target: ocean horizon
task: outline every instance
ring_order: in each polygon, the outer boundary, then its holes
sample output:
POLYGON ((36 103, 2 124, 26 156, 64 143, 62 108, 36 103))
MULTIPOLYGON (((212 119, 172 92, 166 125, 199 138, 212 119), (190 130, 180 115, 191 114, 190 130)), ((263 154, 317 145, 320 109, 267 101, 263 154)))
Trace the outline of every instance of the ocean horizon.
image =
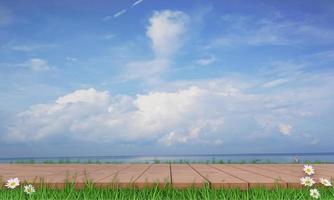
POLYGON ((334 163, 334 152, 316 152, 312 153, 308 152, 309 153, 256 153, 224 154, 195 154, 171 155, 173 154, 165 155, 115 155, 93 156, 55 156, 45 157, 47 156, 39 157, 0 157, 0 163, 30 162, 42 163, 47 161, 50 162, 57 162, 61 161, 65 162, 91 162, 93 163, 98 162, 105 163, 109 162, 132 163, 134 162, 139 163, 169 162, 177 162, 181 161, 194 162, 210 162, 214 161, 235 162, 259 162, 257 163, 266 162, 280 163, 305 162, 319 162, 334 163))

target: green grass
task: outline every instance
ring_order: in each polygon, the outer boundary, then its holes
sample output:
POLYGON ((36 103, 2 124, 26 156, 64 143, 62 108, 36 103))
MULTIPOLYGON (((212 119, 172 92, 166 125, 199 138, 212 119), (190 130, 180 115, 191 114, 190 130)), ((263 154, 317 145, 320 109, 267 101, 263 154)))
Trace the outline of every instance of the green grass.
MULTIPOLYGON (((168 200, 170 199, 183 200, 187 199, 212 200, 218 199, 223 200, 281 200, 303 200, 312 199, 309 195, 309 191, 306 189, 283 189, 279 188, 270 190, 261 188, 251 189, 243 191, 236 189, 210 189, 208 186, 200 189, 191 188, 185 189, 174 189, 170 187, 163 189, 159 189, 158 187, 141 189, 130 188, 126 189, 112 188, 96 188, 89 185, 82 189, 75 189, 73 186, 69 185, 63 189, 53 189, 44 187, 40 187, 33 195, 29 196, 23 193, 23 188, 18 188, 14 190, 9 190, 4 188, 0 189, 0 199, 13 200, 21 200, 34 199, 39 200, 56 199, 86 200, 90 199, 103 200, 107 199, 118 200, 123 200, 127 199, 136 200, 156 200, 161 199, 168 200)), ((319 188, 321 195, 321 199, 334 199, 334 188, 319 188)))

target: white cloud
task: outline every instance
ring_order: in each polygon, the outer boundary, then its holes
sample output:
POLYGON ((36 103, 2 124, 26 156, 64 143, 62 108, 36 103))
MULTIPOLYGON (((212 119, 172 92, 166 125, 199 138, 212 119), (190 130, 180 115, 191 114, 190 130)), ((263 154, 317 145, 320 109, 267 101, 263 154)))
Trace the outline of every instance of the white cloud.
POLYGON ((66 60, 70 62, 74 62, 77 61, 77 58, 73 57, 66 57, 66 60))
POLYGON ((214 56, 209 56, 211 57, 202 58, 197 60, 197 63, 200 65, 205 66, 209 65, 213 63, 217 60, 214 56))
POLYGON ((114 18, 115 18, 119 17, 127 12, 127 10, 125 9, 123 9, 117 12, 112 16, 109 15, 102 18, 102 21, 106 22, 114 18))
POLYGON ((56 44, 28 44, 30 45, 24 44, 20 44, 22 45, 14 45, 10 47, 9 48, 15 51, 28 52, 36 51, 39 50, 39 51, 43 50, 47 50, 51 48, 58 47, 60 46, 56 44))
POLYGON ((34 50, 34 48, 30 46, 24 45, 15 45, 17 46, 13 46, 12 49, 13 50, 26 52, 30 52, 34 50))
POLYGON ((32 58, 20 63, 0 63, 1 66, 5 67, 21 69, 29 69, 29 70, 38 72, 42 71, 46 71, 52 69, 53 67, 48 64, 48 61, 40 58, 32 58))
POLYGON ((262 85, 262 87, 266 88, 270 88, 279 86, 288 82, 290 80, 282 79, 277 79, 275 80, 274 80, 267 82, 262 85))
POLYGON ((215 39, 210 44, 206 46, 207 48, 221 46, 251 45, 251 46, 274 45, 299 45, 322 44, 334 43, 334 29, 325 26, 321 26, 321 23, 314 23, 321 18, 306 16, 300 16, 300 19, 285 18, 283 15, 273 13, 273 15, 265 17, 260 20, 256 20, 258 17, 251 15, 225 15, 221 18, 226 30, 223 35, 215 39))
POLYGON ((182 45, 182 38, 186 30, 186 26, 189 20, 187 15, 180 11, 176 11, 165 10, 161 11, 155 11, 149 20, 150 23, 147 29, 146 35, 151 39, 153 45, 152 48, 155 53, 155 57, 150 60, 130 62, 126 66, 125 72, 121 79, 126 81, 135 79, 144 80, 149 83, 155 83, 160 80, 161 74, 169 68, 171 63, 170 58, 182 45))
POLYGON ((113 15, 113 18, 116 18, 126 13, 127 11, 128 10, 124 9, 118 12, 113 15))
POLYGON ((50 66, 49 66, 47 61, 39 58, 33 58, 28 61, 26 61, 23 65, 30 68, 31 70, 36 71, 42 71, 49 70, 50 68, 50 66))
POLYGON ((106 92, 99 92, 94 89, 89 89, 87 90, 79 90, 59 98, 52 104, 41 104, 32 106, 26 111, 18 114, 19 122, 20 126, 13 127, 9 129, 8 139, 15 141, 34 141, 49 137, 53 135, 59 135, 63 134, 63 131, 68 131, 78 122, 102 112, 108 105, 108 100, 109 94, 106 92))
POLYGON ((174 138, 175 132, 171 132, 167 134, 162 138, 160 139, 160 143, 162 143, 167 146, 169 146, 173 144, 173 140, 174 138))
POLYGON ((127 71, 123 77, 121 78, 124 80, 143 79, 149 83, 153 83, 157 82, 160 78, 161 73, 165 71, 169 66, 169 60, 159 59, 154 59, 156 60, 140 61, 132 62, 127 64, 126 67, 127 71))
POLYGON ((79 139, 98 141, 134 141, 138 139, 151 140, 155 138, 156 142, 160 142, 159 138, 164 137, 172 132, 176 132, 180 137, 184 143, 200 142, 203 134, 208 137, 207 132, 216 133, 221 129, 224 120, 220 114, 213 112, 216 108, 212 103, 212 99, 223 97, 220 93, 196 87, 190 87, 190 88, 173 92, 152 92, 148 94, 139 95, 135 98, 127 96, 112 96, 106 91, 101 92, 94 89, 83 90, 79 90, 64 96, 60 97, 52 104, 43 104, 32 106, 26 111, 19 114, 17 124, 10 128, 6 138, 13 141, 36 141, 54 136, 62 136, 73 137, 79 139))
POLYGON ((116 36, 113 34, 108 34, 103 37, 105 40, 110 40, 114 38, 116 36))
MULTIPOLYGON (((294 73, 290 72, 286 79, 290 80, 284 89, 274 90, 267 92, 268 88, 263 88, 263 81, 261 76, 245 76, 241 77, 233 76, 211 80, 174 82, 163 85, 157 85, 155 90, 133 96, 111 94, 106 91, 99 91, 95 89, 78 90, 58 98, 53 103, 34 105, 19 114, 10 126, 4 139, 14 141, 32 141, 49 140, 55 137, 71 139, 113 143, 120 143, 151 142, 169 146, 174 145, 192 145, 196 144, 213 145, 228 145, 236 138, 247 141, 260 137, 273 138, 279 132, 284 135, 289 135, 293 133, 294 137, 288 137, 284 140, 306 140, 302 133, 306 131, 313 137, 319 133, 319 129, 313 129, 312 121, 334 109, 333 102, 334 94, 332 89, 334 86, 333 75, 327 74, 294 73)), ((276 81, 277 77, 273 76, 271 82, 276 81)))
POLYGON ((132 7, 133 7, 143 2, 145 0, 139 0, 135 1, 132 5, 132 7))
POLYGON ((168 57, 180 48, 182 44, 182 38, 187 30, 187 26, 189 19, 188 15, 180 11, 162 10, 164 11, 155 11, 153 15, 149 20, 150 23, 147 29, 146 35, 152 40, 153 45, 153 49, 157 57, 168 57))
POLYGON ((78 90, 74 92, 69 94, 62 97, 60 97, 56 100, 56 104, 63 105, 74 103, 104 103, 108 101, 109 94, 105 91, 103 92, 99 92, 92 88, 85 90, 78 90))
POLYGON ((279 132, 283 135, 290 135, 292 131, 293 128, 292 125, 288 124, 279 124, 278 126, 279 132))
POLYGON ((103 17, 102 20, 102 21, 106 21, 105 22, 110 20, 114 17, 108 15, 108 16, 103 17))

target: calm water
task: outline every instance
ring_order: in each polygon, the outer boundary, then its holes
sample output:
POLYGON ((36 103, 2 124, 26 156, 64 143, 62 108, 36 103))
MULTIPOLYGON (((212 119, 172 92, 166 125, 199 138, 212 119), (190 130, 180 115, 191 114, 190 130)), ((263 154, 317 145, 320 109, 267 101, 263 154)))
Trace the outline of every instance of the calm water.
POLYGON ((8 163, 12 162, 21 161, 27 162, 32 160, 38 163, 39 162, 49 161, 58 162, 61 160, 66 161, 94 162, 98 161, 103 162, 121 162, 125 163, 138 162, 143 162, 153 163, 156 159, 162 162, 167 161, 176 161, 185 160, 191 162, 204 162, 208 161, 210 162, 214 160, 216 161, 223 160, 226 162, 239 162, 243 161, 247 162, 251 162, 255 160, 258 162, 265 162, 269 161, 277 163, 289 163, 293 162, 297 159, 301 162, 310 161, 314 162, 319 161, 331 163, 334 163, 334 152, 330 153, 304 153, 270 154, 218 154, 196 155, 183 155, 161 156, 95 156, 67 157, 36 157, 14 158, 0 158, 0 163, 8 163))

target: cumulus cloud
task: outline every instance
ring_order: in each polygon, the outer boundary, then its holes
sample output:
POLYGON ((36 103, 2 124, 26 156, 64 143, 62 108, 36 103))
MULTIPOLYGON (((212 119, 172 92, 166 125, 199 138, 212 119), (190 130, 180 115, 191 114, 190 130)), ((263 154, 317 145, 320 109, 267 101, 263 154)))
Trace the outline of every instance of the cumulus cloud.
POLYGON ((60 97, 52 104, 40 104, 31 106, 29 110, 23 112, 18 115, 18 126, 12 127, 9 130, 8 139, 15 141, 30 141, 39 140, 54 135, 58 135, 71 130, 71 126, 75 125, 75 122, 82 120, 90 116, 93 116, 103 110, 108 104, 108 92, 98 92, 94 89, 89 89, 87 90, 79 90, 67 95, 60 97))
POLYGON ((97 103, 95 102, 101 103, 105 103, 108 99, 108 92, 104 91, 105 92, 97 92, 95 89, 91 88, 92 89, 82 90, 78 90, 74 92, 64 96, 60 97, 56 100, 56 104, 60 105, 64 105, 76 103, 97 103))
POLYGON ((126 65, 125 75, 121 76, 123 80, 139 79, 147 81, 150 83, 154 83, 160 79, 160 75, 170 67, 171 59, 170 57, 182 46, 182 41, 184 34, 186 30, 189 19, 188 15, 180 11, 162 10, 164 11, 155 11, 153 15, 149 19, 149 24, 147 28, 146 35, 151 39, 152 43, 152 48, 155 54, 154 58, 150 60, 138 61, 131 62, 126 65))
MULTIPOLYGON (((247 141, 256 138, 272 138, 279 132, 283 135, 289 135, 293 132, 294 137, 287 137, 287 139, 305 140, 304 131, 311 135, 318 134, 318 130, 309 126, 313 120, 333 109, 333 100, 334 94, 332 90, 334 84, 332 75, 317 75, 302 73, 297 73, 300 77, 295 77, 294 81, 290 81, 285 89, 273 90, 269 93, 261 91, 268 90, 262 86, 263 81, 246 76, 241 79, 237 77, 222 78, 202 81, 192 81, 180 83, 170 83, 165 87, 132 96, 112 94, 107 91, 100 91, 93 88, 78 90, 60 97, 48 104, 33 105, 28 109, 18 114, 6 131, 3 140, 20 142, 49 140, 55 137, 68 139, 115 143, 127 143, 146 142, 168 146, 177 145, 193 145, 197 144, 214 145, 228 145, 237 138, 247 141)), ((292 75, 288 80, 292 80, 292 75)), ((273 77, 273 81, 278 78, 273 77)))
POLYGON ((168 57, 181 47, 182 43, 182 37, 186 32, 189 19, 188 15, 180 11, 162 10, 164 11, 156 11, 153 15, 149 20, 150 23, 147 29, 146 35, 152 40, 152 46, 155 53, 157 57, 168 57))
POLYGON ((194 143, 208 140, 219 137, 218 133, 224 124, 223 113, 218 113, 216 106, 220 99, 226 97, 224 91, 216 91, 194 86, 189 88, 172 92, 153 92, 146 94, 138 95, 134 98, 129 96, 111 96, 107 91, 98 91, 92 88, 85 90, 79 90, 61 97, 50 104, 41 104, 32 106, 28 110, 18 114, 18 120, 14 126, 10 127, 6 136, 6 140, 17 141, 37 141, 57 135, 86 140, 101 141, 134 141, 138 139, 151 140, 168 145, 181 142, 188 143, 194 143), (164 140, 159 138, 168 138, 164 140), (175 139, 176 135, 179 139, 175 139))
POLYGON ((293 128, 292 125, 288 124, 279 124, 278 126, 279 132, 283 135, 290 135, 292 131, 293 128))

